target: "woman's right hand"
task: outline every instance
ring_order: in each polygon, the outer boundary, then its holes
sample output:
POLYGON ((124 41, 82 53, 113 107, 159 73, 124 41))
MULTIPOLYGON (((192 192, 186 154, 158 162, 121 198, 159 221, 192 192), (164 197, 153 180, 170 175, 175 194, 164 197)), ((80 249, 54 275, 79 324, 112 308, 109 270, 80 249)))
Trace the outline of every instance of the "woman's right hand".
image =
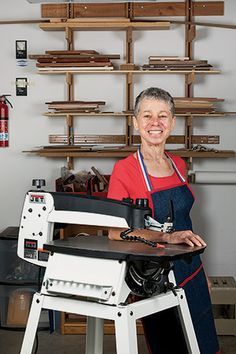
POLYGON ((206 244, 204 240, 198 235, 194 233, 190 230, 186 230, 182 231, 175 231, 171 233, 165 235, 164 239, 166 240, 164 241, 170 244, 179 244, 183 243, 188 245, 192 247, 197 246, 206 246, 206 244))

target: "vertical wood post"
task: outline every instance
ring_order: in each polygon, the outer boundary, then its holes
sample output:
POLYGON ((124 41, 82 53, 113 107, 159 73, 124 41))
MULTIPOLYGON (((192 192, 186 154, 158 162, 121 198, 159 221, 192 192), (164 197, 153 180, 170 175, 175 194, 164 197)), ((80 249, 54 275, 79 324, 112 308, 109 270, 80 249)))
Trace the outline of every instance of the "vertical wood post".
MULTIPOLYGON (((193 41, 196 35, 196 26, 186 23, 185 28, 185 56, 189 57, 190 60, 192 60, 194 56, 193 51, 193 41)), ((185 117, 185 148, 190 149, 192 148, 193 122, 193 118, 192 115, 185 117)), ((185 75, 185 97, 193 97, 193 83, 195 78, 195 74, 193 72, 185 75)), ((192 0, 185 0, 185 18, 186 22, 193 22, 193 12, 194 4, 192 0)), ((192 158, 188 158, 186 162, 187 162, 188 169, 192 169, 192 158)))
MULTIPOLYGON (((74 78, 72 73, 66 73, 66 82, 67 100, 69 101, 73 101, 74 99, 74 78)), ((67 131, 67 137, 68 145, 73 145, 74 143, 74 128, 73 126, 74 124, 72 115, 67 115, 66 117, 67 131)), ((65 32, 65 36, 67 43, 67 50, 74 50, 74 35, 73 31, 69 28, 67 27, 65 32)), ((74 161, 72 157, 67 157, 67 165, 68 169, 73 169, 74 167, 74 161)))
MULTIPOLYGON (((128 111, 133 110, 133 74, 131 73, 127 73, 126 76, 126 110, 128 111)), ((126 31, 126 63, 133 63, 134 58, 133 57, 133 32, 131 27, 129 27, 126 31)), ((128 115, 126 118, 126 125, 125 142, 127 146, 131 146, 132 144, 132 115, 128 115)))

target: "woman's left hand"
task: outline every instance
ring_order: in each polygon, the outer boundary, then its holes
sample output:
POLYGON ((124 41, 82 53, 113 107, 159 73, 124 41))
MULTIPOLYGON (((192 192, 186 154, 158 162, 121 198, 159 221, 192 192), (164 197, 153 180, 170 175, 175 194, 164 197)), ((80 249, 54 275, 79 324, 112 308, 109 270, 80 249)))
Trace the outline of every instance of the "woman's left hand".
POLYGON ((175 231, 169 234, 166 234, 166 242, 170 244, 179 244, 184 243, 192 247, 197 246, 206 246, 206 244, 202 238, 198 235, 194 233, 190 230, 186 230, 182 231, 175 231))

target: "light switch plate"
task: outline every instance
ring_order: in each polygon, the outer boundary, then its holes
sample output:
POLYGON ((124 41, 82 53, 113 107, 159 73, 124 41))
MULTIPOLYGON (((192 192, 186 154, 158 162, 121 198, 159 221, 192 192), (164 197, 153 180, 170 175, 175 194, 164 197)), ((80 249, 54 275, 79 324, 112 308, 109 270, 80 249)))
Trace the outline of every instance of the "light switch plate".
POLYGON ((25 40, 16 40, 16 59, 27 59, 27 41, 25 40))
POLYGON ((28 85, 27 78, 16 78, 16 96, 27 96, 27 87, 28 85))

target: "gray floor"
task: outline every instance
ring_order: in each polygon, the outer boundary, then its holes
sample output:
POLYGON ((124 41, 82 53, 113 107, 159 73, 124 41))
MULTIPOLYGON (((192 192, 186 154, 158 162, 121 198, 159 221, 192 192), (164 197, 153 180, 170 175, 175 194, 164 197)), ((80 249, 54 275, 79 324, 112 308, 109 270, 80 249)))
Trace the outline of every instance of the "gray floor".
MULTIPOLYGON (((57 333, 49 334, 48 331, 40 331, 38 336, 39 340, 38 354, 69 354, 84 353, 85 347, 85 336, 81 335, 61 335, 57 333)), ((19 354, 21 346, 23 336, 23 332, 19 332, 6 330, 0 330, 0 354, 19 354)), ((232 336, 221 336, 219 337, 221 348, 221 354, 236 354, 236 337, 232 336)), ((113 335, 106 335, 104 338, 104 354, 116 354, 115 345, 115 340, 113 335)), ((138 337, 139 350, 139 354, 148 354, 146 347, 145 342, 143 335, 138 337)))

